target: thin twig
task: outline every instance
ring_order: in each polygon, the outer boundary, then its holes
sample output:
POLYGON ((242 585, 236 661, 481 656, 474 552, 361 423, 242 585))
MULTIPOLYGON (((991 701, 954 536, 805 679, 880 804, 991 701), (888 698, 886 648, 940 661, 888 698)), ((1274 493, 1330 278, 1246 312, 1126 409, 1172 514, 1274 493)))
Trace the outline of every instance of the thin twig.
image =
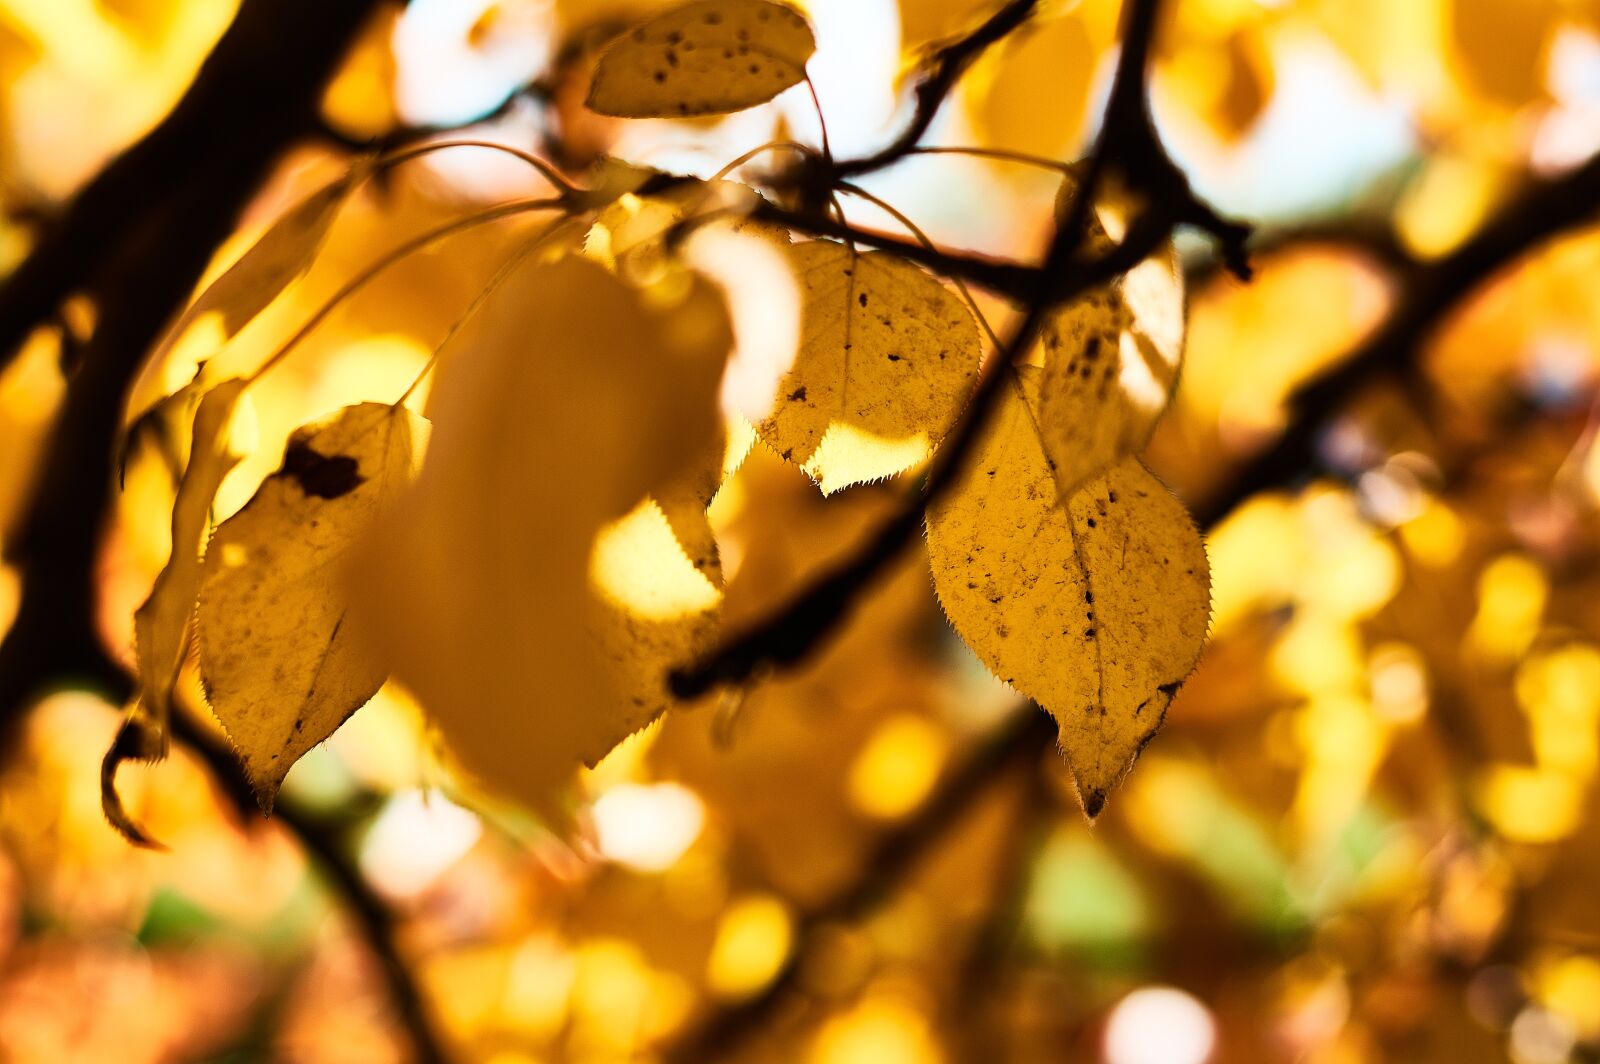
MULTIPOLYGON (((390 909, 365 880, 348 849, 348 817, 337 820, 320 817, 292 801, 279 798, 272 818, 299 843, 330 890, 354 921, 359 934, 377 960, 395 1013, 409 1040, 417 1064, 446 1064, 450 1059, 406 959, 400 953, 396 923, 390 909)), ((259 817, 255 798, 232 753, 183 712, 173 715, 173 733, 205 766, 243 825, 252 823, 259 817)))
POLYGON ((969 67, 988 48, 1004 39, 1032 17, 1038 6, 1038 0, 1010 0, 973 31, 940 49, 933 54, 915 88, 915 105, 912 117, 904 129, 885 147, 864 157, 839 163, 832 169, 837 178, 857 177, 898 162, 915 149, 932 124, 941 106, 969 67))

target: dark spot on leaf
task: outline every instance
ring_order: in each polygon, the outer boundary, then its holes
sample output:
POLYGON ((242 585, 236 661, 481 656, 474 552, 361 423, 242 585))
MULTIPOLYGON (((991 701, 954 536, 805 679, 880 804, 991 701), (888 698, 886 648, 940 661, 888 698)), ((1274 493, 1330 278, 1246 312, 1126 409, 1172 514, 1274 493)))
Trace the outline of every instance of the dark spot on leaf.
POLYGON ((1096 789, 1086 792, 1083 796, 1085 813, 1092 820, 1097 817, 1104 808, 1106 797, 1103 791, 1096 789))
POLYGON ((654 81, 659 84, 665 82, 667 75, 665 71, 659 71, 654 72, 654 81))
POLYGON ((1097 521, 1093 518, 1089 518, 1086 522, 1088 527, 1093 528, 1097 527, 1097 521))
POLYGON ((711 12, 704 16, 704 23, 708 25, 720 25, 723 20, 721 13, 711 12))
POLYGON ((858 299, 859 305, 864 308, 868 305, 868 295, 864 292, 859 294, 858 299))
POLYGON ((887 357, 888 360, 892 362, 897 362, 903 360, 899 354, 889 354, 887 357))
POLYGON ((805 386, 801 386, 790 393, 787 397, 789 401, 804 401, 807 396, 807 390, 805 386))
POLYGON ((360 475, 358 461, 348 456, 324 456, 313 450, 304 442, 296 441, 291 443, 286 452, 282 472, 296 481, 306 495, 332 500, 350 493, 366 479, 360 475))

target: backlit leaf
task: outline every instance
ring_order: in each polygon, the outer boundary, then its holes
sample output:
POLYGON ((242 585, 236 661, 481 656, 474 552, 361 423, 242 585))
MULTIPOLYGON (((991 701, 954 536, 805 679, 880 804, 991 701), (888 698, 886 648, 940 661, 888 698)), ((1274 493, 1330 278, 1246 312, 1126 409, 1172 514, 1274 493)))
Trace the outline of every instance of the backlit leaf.
POLYGON ((816 240, 788 249, 802 290, 801 338, 794 364, 782 380, 771 415, 758 426, 760 435, 786 459, 804 467, 826 494, 859 482, 890 476, 921 462, 940 441, 959 413, 978 370, 981 351, 978 328, 969 310, 954 293, 919 267, 884 251, 858 254, 842 244, 816 240))
POLYGON ((201 671, 210 704, 231 738, 262 807, 269 810, 288 769, 375 694, 387 675, 350 624, 348 596, 338 576, 351 547, 370 525, 376 513, 409 483, 427 423, 406 408, 365 402, 298 430, 288 442, 281 470, 266 479, 250 502, 218 528, 206 553, 198 619, 201 671))
MULTIPOLYGON (((593 634, 604 623, 590 579, 591 558, 599 529, 633 511, 643 497, 675 479, 710 446, 719 423, 716 392, 731 338, 722 304, 704 283, 690 280, 676 302, 662 309, 591 261, 573 258, 524 267, 495 291, 439 369, 429 408, 435 426, 428 458, 414 488, 378 527, 356 570, 358 598, 398 679, 413 690, 464 767, 486 784, 560 818, 557 791, 581 760, 597 758, 649 716, 624 693, 630 683, 603 666, 608 646, 593 634)), ((681 575, 701 598, 662 599, 696 614, 716 589, 686 558, 681 575)))
POLYGON ((171 514, 171 543, 169 559, 157 577, 147 598, 134 614, 137 695, 101 765, 101 807, 110 824, 132 843, 150 846, 158 845, 128 813, 115 786, 118 766, 125 760, 159 760, 167 755, 173 696, 187 655, 201 577, 201 554, 210 524, 211 507, 223 479, 241 458, 230 445, 230 434, 236 408, 246 382, 235 378, 219 384, 203 397, 194 416, 190 454, 178 486, 171 514))
POLYGON ((587 106, 601 113, 626 117, 677 117, 738 111, 766 101, 805 78, 805 64, 815 50, 815 38, 805 18, 791 7, 763 0, 699 0, 653 18, 612 43, 597 67, 587 106))
POLYGON ((1088 112, 1098 55, 1088 27, 1076 11, 1063 17, 1026 24, 1002 46, 986 53, 974 71, 975 91, 968 95, 974 126, 986 146, 1056 158, 1072 153, 1081 139, 1088 112), (1047 108, 1035 107, 1036 101, 1048 98, 1052 104, 1047 108))
POLYGON ((1184 335, 1182 274, 1170 245, 1165 253, 1148 259, 1123 277, 1062 307, 1052 315, 1043 330, 1044 361, 1039 413, 1042 438, 1063 497, 1070 496, 1084 482, 1143 449, 1172 396, 1182 358, 1184 335))
POLYGON ((1538 96, 1543 89, 1545 61, 1562 6, 1555 0, 1453 0, 1450 11, 1451 41, 1468 81, 1488 96, 1511 106, 1519 106, 1538 96))
POLYGON ((166 340, 150 361, 155 362, 200 318, 213 313, 220 315, 224 337, 232 337, 278 297, 289 285, 307 271, 321 247, 345 198, 370 172, 370 162, 362 161, 336 180, 310 194, 276 220, 251 247, 201 293, 169 331, 166 340))
POLYGON ((1169 701, 1196 664, 1206 635, 1209 609, 1208 567, 1201 537, 1182 505, 1136 459, 1128 459, 1084 486, 1064 504, 1060 502, 1037 430, 1039 373, 1023 367, 953 489, 928 511, 928 542, 936 589, 955 630, 995 673, 1049 711, 1060 725, 1059 740, 1091 818, 1162 723, 1169 701))
POLYGON ((171 699, 187 651, 189 631, 202 578, 201 556, 210 524, 211 507, 222 480, 241 458, 229 447, 229 431, 245 381, 234 379, 215 386, 202 400, 194 417, 192 446, 172 510, 172 542, 169 560, 158 576, 147 599, 135 613, 136 653, 140 684, 140 706, 131 719, 149 721, 155 726, 146 731, 137 747, 139 757, 150 759, 164 756, 171 699))

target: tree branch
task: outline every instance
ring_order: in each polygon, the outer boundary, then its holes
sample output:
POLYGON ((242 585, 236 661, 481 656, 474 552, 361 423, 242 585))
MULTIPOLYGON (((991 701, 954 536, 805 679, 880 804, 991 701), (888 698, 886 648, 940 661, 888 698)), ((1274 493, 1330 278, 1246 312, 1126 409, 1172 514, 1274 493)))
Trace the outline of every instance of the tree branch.
POLYGON ((1226 490, 1206 502, 1196 515, 1203 525, 1212 525, 1247 499, 1265 489, 1290 483, 1298 476, 1317 468, 1317 446, 1330 423, 1364 387, 1377 378, 1415 364, 1426 341, 1466 295, 1518 258, 1563 231, 1600 215, 1600 154, 1565 175, 1532 183, 1523 193, 1452 254, 1409 275, 1394 312, 1364 343, 1335 367, 1299 388, 1289 400, 1290 424, 1275 442, 1245 465, 1226 490))
POLYGON ((901 160, 917 146, 932 124, 941 106, 967 69, 989 47, 1001 41, 1032 17, 1038 7, 1038 0, 1009 0, 984 22, 969 33, 934 52, 915 88, 915 107, 910 121, 897 137, 882 149, 859 159, 842 162, 832 168, 834 179, 846 179, 881 169, 901 160))
POLYGON ((73 292, 86 291, 96 303, 96 327, 74 364, 29 506, 4 544, 9 558, 22 568, 23 588, 17 616, 0 649, 0 730, 15 720, 29 696, 44 684, 73 675, 83 667, 82 647, 96 645, 94 572, 100 531, 112 487, 112 451, 129 384, 163 326, 190 293, 272 162, 287 145, 318 128, 320 94, 376 0, 247 0, 182 99, 155 131, 112 163, 80 193, 0 290, 0 366, 12 357, 17 346, 73 292))

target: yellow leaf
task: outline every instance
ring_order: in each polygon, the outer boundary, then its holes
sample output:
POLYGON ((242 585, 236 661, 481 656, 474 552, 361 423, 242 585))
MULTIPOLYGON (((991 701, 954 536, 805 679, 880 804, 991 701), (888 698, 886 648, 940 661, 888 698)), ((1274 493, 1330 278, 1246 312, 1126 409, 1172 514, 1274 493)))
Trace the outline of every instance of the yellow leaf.
POLYGON ((1164 253, 1148 259, 1114 283, 1089 293, 1055 312, 1042 332, 1045 355, 1039 411, 1041 435, 1063 498, 1134 452, 1142 450, 1171 399, 1184 349, 1184 289, 1176 254, 1169 244, 1164 253))
POLYGON ((263 809, 270 810, 282 780, 298 758, 326 738, 379 690, 386 672, 358 637, 348 618, 349 601, 338 575, 353 545, 410 480, 427 423, 403 407, 364 402, 296 431, 287 445, 282 468, 264 481, 249 503, 219 526, 206 552, 197 624, 201 671, 209 703, 230 736, 263 809))
POLYGON ((996 5, 990 0, 900 0, 901 44, 903 52, 916 53, 933 44, 942 42, 969 30, 988 16, 996 5))
POLYGON ((235 335, 310 267, 347 195, 367 176, 371 164, 363 160, 338 179, 313 192, 277 219, 247 251, 201 293, 167 334, 167 338, 150 360, 156 364, 191 325, 208 314, 219 314, 225 339, 235 335))
POLYGON ((1037 428, 1039 373, 1032 367, 1019 367, 1016 381, 957 482, 928 512, 928 542, 936 589, 954 628, 996 674, 1047 709, 1060 725, 1059 740, 1091 818, 1161 724, 1169 702, 1198 659, 1207 631, 1210 581, 1202 539, 1182 505, 1134 458, 1083 486, 1065 505, 1059 502, 1037 428))
POLYGON ((1075 12, 1067 16, 1021 27, 1002 47, 987 52, 974 72, 974 81, 983 87, 969 96, 975 129, 986 146, 1054 158, 1075 156, 1085 126, 1098 55, 1084 20, 1075 12), (1049 108, 1036 106, 1043 99, 1051 100, 1049 108))
POLYGON ((827 494, 855 483, 894 475, 925 459, 957 417, 978 370, 981 351, 978 328, 969 310, 950 290, 922 269, 885 251, 858 254, 841 244, 817 240, 788 249, 802 290, 801 338, 794 364, 782 380, 772 414, 759 425, 760 436, 788 460, 800 464, 827 494))
POLYGON ((616 714, 608 726, 596 729, 590 744, 578 751, 582 761, 593 766, 618 742, 651 722, 672 705, 666 682, 668 671, 711 650, 719 633, 723 592, 715 540, 703 509, 684 507, 670 517, 655 499, 647 499, 627 515, 600 530, 591 559, 591 576, 597 595, 591 621, 600 658, 617 687, 616 714))
POLYGON ((236 378, 219 384, 203 397, 193 423, 193 443, 172 510, 172 544, 169 560, 154 583, 150 595, 134 614, 140 705, 130 717, 130 735, 137 737, 135 756, 148 759, 164 757, 171 700, 188 647, 188 636, 202 577, 201 555, 210 525, 210 510, 222 480, 241 458, 229 447, 229 431, 245 382, 236 378))
POLYGON ((699 0, 652 18, 613 43, 600 59, 587 103, 596 112, 625 117, 673 117, 734 112, 765 102, 805 78, 805 64, 815 50, 815 38, 805 18, 791 7, 763 0, 699 0))
POLYGON ((1248 133, 1272 97, 1275 84, 1275 74, 1271 49, 1259 31, 1241 31, 1230 35, 1226 42, 1227 79, 1212 108, 1213 125, 1230 141, 1236 141, 1248 133))
POLYGON ((1451 42, 1466 79, 1485 95, 1512 106, 1520 106, 1539 96, 1543 92, 1545 59, 1561 12, 1558 0, 1453 0, 1450 11, 1451 42))
MULTIPOLYGON (((413 690, 464 768, 488 785, 561 818, 557 792, 579 763, 605 751, 640 723, 640 711, 606 662, 607 648, 593 633, 605 623, 590 577, 591 558, 600 528, 632 511, 643 497, 678 477, 711 446, 719 420, 716 389, 731 340, 725 312, 707 284, 686 276, 678 303, 660 309, 593 261, 571 258, 520 268, 490 297, 440 368, 429 402, 434 428, 428 456, 416 485, 378 526, 356 563, 357 602, 399 680, 413 690)), ((685 561, 685 587, 710 582, 685 561)))

